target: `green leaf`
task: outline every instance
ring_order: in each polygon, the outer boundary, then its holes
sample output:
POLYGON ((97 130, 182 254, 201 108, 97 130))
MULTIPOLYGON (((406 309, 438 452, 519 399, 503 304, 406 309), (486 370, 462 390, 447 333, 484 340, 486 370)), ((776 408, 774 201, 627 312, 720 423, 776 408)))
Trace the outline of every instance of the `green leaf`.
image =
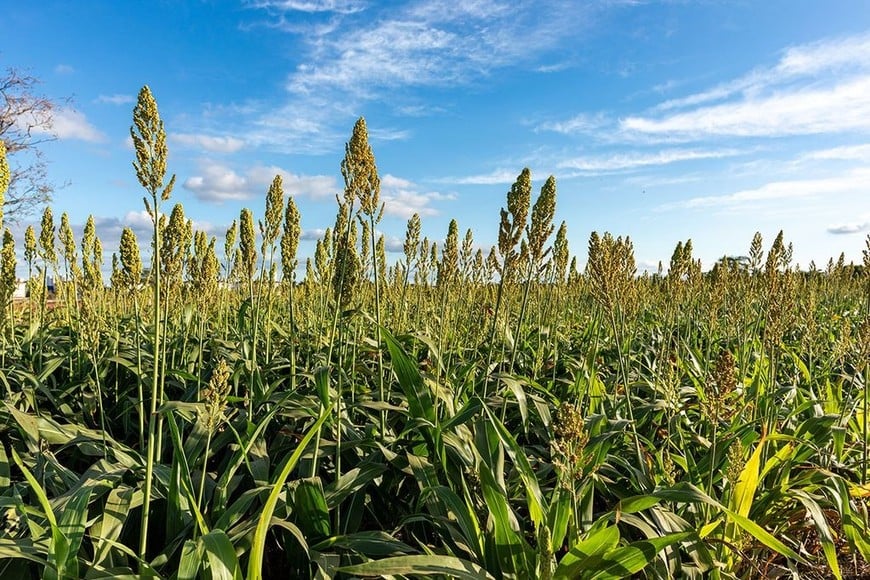
POLYGON ((188 540, 183 544, 178 570, 177 580, 194 580, 201 566, 203 554, 203 548, 200 542, 192 540, 188 540))
POLYGON ((59 528, 62 534, 67 538, 66 553, 63 568, 73 577, 78 576, 78 564, 77 555, 84 535, 88 512, 88 506, 93 490, 93 485, 81 487, 66 504, 63 509, 59 523, 59 528))
POLYGON ((614 511, 618 514, 623 513, 636 513, 650 508, 661 502, 661 498, 651 495, 642 495, 626 498, 619 501, 614 511))
POLYGON ((308 430, 276 479, 258 520, 251 546, 247 574, 249 580, 262 580, 262 567, 267 533, 280 495, 287 479, 295 467, 311 440, 318 434, 320 429, 331 413, 331 407, 323 411, 320 416, 308 430))
POLYGON ((614 549, 607 552, 601 560, 598 570, 591 574, 584 573, 584 577, 593 580, 615 580, 625 578, 638 573, 654 560, 657 554, 671 545, 689 540, 695 536, 694 532, 681 532, 631 543, 627 546, 614 549))
POLYGON ((310 478, 299 481, 294 494, 295 498, 294 509, 297 524, 307 536, 314 538, 328 537, 331 533, 329 513, 320 478, 310 478))
POLYGON ((213 530, 200 538, 204 550, 208 561, 212 579, 217 580, 242 580, 242 574, 235 551, 226 533, 221 530, 213 530))
POLYGON ((493 578, 481 567, 471 562, 454 557, 422 555, 413 555, 409 556, 401 556, 363 563, 356 565, 342 567, 337 570, 344 573, 370 577, 402 575, 415 576, 441 576, 466 580, 488 579, 493 578))
POLYGON ((831 571, 837 580, 842 580, 842 575, 839 566, 836 548, 831 530, 819 504, 808 494, 796 489, 795 494, 807 510, 815 526, 826 560, 831 571))
POLYGON ((464 540, 482 562, 483 558, 483 547, 482 543, 483 535, 477 516, 473 508, 464 501, 451 489, 445 486, 436 486, 424 489, 421 495, 421 500, 428 500, 437 501, 443 508, 447 518, 455 518, 463 535, 464 540))
POLYGON ((494 548, 491 552, 487 551, 495 557, 497 561, 488 564, 496 564, 503 574, 513 574, 519 577, 530 577, 534 573, 533 558, 531 551, 523 537, 519 532, 517 520, 508 503, 504 492, 497 483, 491 471, 482 465, 479 472, 484 499, 487 505, 494 530, 494 537, 487 538, 488 542, 494 541, 494 548))
POLYGON ((5 445, 0 441, 0 491, 2 491, 9 487, 11 483, 9 461, 5 449, 5 445))
POLYGON ((406 353, 389 331, 381 326, 381 334, 389 349, 393 370, 408 401, 410 413, 412 417, 424 419, 433 425, 436 421, 436 414, 432 394, 425 384, 417 366, 406 353))
POLYGON ((382 531, 366 531, 340 536, 331 537, 311 547, 312 550, 321 552, 333 548, 348 550, 370 557, 380 557, 412 552, 413 548, 382 531))
POLYGON ((490 411, 488 407, 484 406, 485 411, 500 440, 517 469, 525 488, 529 513, 536 527, 544 522, 544 515, 548 509, 543 495, 540 489, 535 473, 530 464, 524 450, 516 441, 501 421, 490 411))
POLYGON ((36 479, 23 463, 14 447, 10 447, 13 460, 22 472, 41 506, 51 529, 52 538, 49 548, 48 563, 43 572, 43 579, 54 580, 63 575, 63 566, 68 549, 68 541, 59 528, 55 515, 45 492, 36 479))
POLYGON ((617 546, 620 538, 619 529, 615 526, 607 526, 591 533, 583 540, 570 549, 568 553, 563 556, 554 574, 554 578, 575 578, 587 568, 583 567, 593 558, 600 557, 617 546))

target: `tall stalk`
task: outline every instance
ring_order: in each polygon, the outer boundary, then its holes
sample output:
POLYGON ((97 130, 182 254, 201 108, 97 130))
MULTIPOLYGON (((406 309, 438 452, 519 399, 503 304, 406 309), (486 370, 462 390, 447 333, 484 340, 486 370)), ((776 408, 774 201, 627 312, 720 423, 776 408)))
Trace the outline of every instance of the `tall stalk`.
MULTIPOLYGON (((151 270, 153 299, 152 308, 152 340, 154 357, 151 380, 151 399, 146 456, 146 469, 140 532, 139 553, 144 563, 146 557, 149 520, 153 482, 154 456, 154 447, 157 425, 157 410, 159 402, 160 366, 160 354, 162 350, 160 289, 161 281, 161 261, 160 202, 168 200, 175 182, 175 175, 164 185, 168 152, 165 130, 156 103, 147 84, 140 90, 133 114, 133 125, 130 130, 136 154, 136 160, 133 164, 138 180, 151 197, 143 198, 146 210, 151 218, 153 227, 153 254, 151 270)), ((144 567, 140 563, 140 574, 144 573, 144 567)))

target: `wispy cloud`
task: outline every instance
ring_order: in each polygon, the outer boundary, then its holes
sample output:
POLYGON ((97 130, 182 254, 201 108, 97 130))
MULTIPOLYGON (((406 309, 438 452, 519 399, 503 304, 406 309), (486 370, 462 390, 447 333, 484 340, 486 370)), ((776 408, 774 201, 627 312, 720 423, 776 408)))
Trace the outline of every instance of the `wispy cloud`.
POLYGON ((676 136, 690 140, 710 136, 768 137, 791 135, 850 132, 870 130, 870 75, 822 88, 810 88, 778 92, 768 96, 755 96, 732 103, 703 107, 690 111, 662 117, 627 117, 620 122, 620 127, 624 132, 676 136))
POLYGON ((847 194, 864 195, 870 186, 870 169, 861 168, 852 170, 842 175, 824 178, 800 180, 788 180, 771 182, 754 189, 748 189, 725 195, 696 197, 659 206, 659 211, 716 208, 750 208, 762 202, 771 201, 799 200, 808 198, 847 194))
POLYGON ((863 144, 859 145, 847 145, 809 152, 801 156, 800 161, 809 160, 836 160, 855 161, 870 162, 870 144, 863 144))
MULTIPOLYGON (((249 123, 245 141, 290 152, 321 153, 332 149, 345 135, 341 129, 371 101, 386 103, 402 116, 422 114, 413 90, 421 88, 449 88, 468 85, 490 78, 498 70, 517 67, 537 68, 542 57, 554 55, 562 38, 583 32, 591 9, 566 8, 562 0, 532 1, 476 0, 462 3, 451 0, 421 0, 407 4, 380 6, 347 0, 252 1, 248 7, 260 9, 277 21, 276 25, 297 37, 302 48, 299 63, 286 77, 287 101, 279 107, 262 111, 249 123), (288 14, 309 15, 301 19, 291 19, 288 14)), ((399 127, 383 138, 404 138, 407 132, 399 127)))
POLYGON ((132 103, 134 100, 134 96, 127 94, 120 94, 104 95, 100 94, 95 101, 96 103, 101 104, 122 105, 132 103))
POLYGON ((313 176, 297 175, 278 167, 258 165, 250 168, 242 174, 228 166, 209 159, 204 159, 199 162, 199 174, 189 177, 183 182, 183 186, 190 191, 199 199, 206 202, 221 203, 228 201, 249 199, 257 195, 264 195, 266 190, 276 175, 281 175, 285 193, 289 195, 304 196, 314 199, 330 198, 338 190, 334 177, 317 175, 313 176))
POLYGON ((350 14, 364 10, 367 4, 360 0, 254 0, 247 3, 250 7, 279 12, 327 13, 350 14))
POLYGON ((65 64, 59 64, 55 66, 54 71, 56 74, 65 75, 70 75, 74 73, 75 69, 71 65, 65 64))
POLYGON ((227 136, 219 136, 200 134, 179 133, 170 135, 170 139, 181 146, 195 148, 203 149, 210 152, 223 153, 232 153, 240 150, 244 145, 244 141, 235 137, 227 136))
POLYGON ((595 133, 603 127, 612 124, 612 121, 603 113, 590 114, 582 113, 563 121, 552 121, 544 122, 536 127, 535 131, 550 131, 563 134, 595 133))
POLYGON ((642 152, 619 153, 603 156, 580 157, 560 162, 559 167, 579 170, 585 172, 608 172, 634 169, 644 167, 667 165, 680 162, 710 159, 719 159, 738 155, 742 152, 737 149, 706 150, 702 149, 668 149, 650 153, 642 152))
POLYGON ((324 90, 337 89, 364 98, 375 98, 385 89, 412 86, 452 86, 484 77, 495 69, 527 63, 556 46, 561 38, 572 30, 569 21, 579 27, 585 15, 583 10, 573 10, 568 17, 557 2, 536 2, 524 1, 508 3, 494 0, 479 0, 475 2, 456 2, 444 0, 429 0, 398 9, 391 7, 381 18, 335 28, 333 32, 310 40, 310 58, 291 75, 288 87, 294 93, 309 94, 324 90))
POLYGON ((500 168, 488 173, 456 177, 447 177, 439 179, 438 182, 459 185, 486 185, 511 184, 515 182, 519 173, 517 170, 509 170, 500 168))
POLYGON ((870 33, 842 38, 830 39, 786 49, 774 66, 755 70, 742 77, 718 85, 704 91, 664 102, 652 110, 651 114, 630 116, 620 120, 619 127, 624 133, 676 137, 689 140, 712 136, 763 137, 792 135, 864 131, 870 128, 870 46, 870 33))

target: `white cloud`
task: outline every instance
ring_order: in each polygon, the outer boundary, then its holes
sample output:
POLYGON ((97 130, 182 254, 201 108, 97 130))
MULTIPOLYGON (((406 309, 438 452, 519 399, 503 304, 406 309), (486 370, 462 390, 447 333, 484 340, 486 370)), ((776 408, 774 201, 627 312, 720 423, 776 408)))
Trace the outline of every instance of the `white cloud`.
POLYGON ((53 110, 51 128, 48 132, 54 134, 57 138, 62 140, 69 139, 81 140, 83 141, 97 143, 105 142, 107 139, 105 135, 89 122, 84 114, 76 110, 67 108, 61 108, 53 110))
MULTIPOLYGON (((336 144, 344 141, 349 120, 358 116, 368 100, 385 102, 402 115, 419 115, 430 110, 421 110, 410 89, 421 87, 452 87, 476 83, 505 68, 536 67, 540 58, 555 57, 561 39, 581 33, 592 8, 566 8, 561 0, 533 1, 478 0, 459 2, 452 0, 429 0, 386 6, 367 3, 364 18, 354 12, 363 7, 360 2, 315 0, 249 2, 249 6, 266 12, 272 25, 298 37, 301 48, 298 65, 287 77, 288 98, 284 105, 259 112, 246 122, 245 140, 251 144, 275 148, 288 153, 322 153, 335 150, 336 144), (310 13, 329 12, 329 19, 310 17, 310 13)), ((401 139, 409 137, 406 130, 370 127, 372 140, 401 139)))
POLYGON ((801 156, 800 160, 842 160, 870 162, 870 144, 839 146, 837 147, 809 152, 801 156))
POLYGON ((96 103, 105 104, 119 105, 128 104, 134 102, 134 97, 131 95, 123 94, 104 95, 100 94, 95 101, 96 103))
POLYGON ((828 233, 840 235, 847 234, 863 233, 864 231, 870 232, 870 221, 861 223, 842 224, 828 227, 827 230, 828 233))
POLYGON ((384 213, 406 219, 410 218, 414 213, 418 213, 421 217, 439 215, 439 210, 430 204, 435 202, 455 199, 455 195, 436 192, 431 192, 420 191, 419 187, 411 181, 388 174, 381 177, 381 200, 385 206, 384 213))
POLYGON ((620 120, 619 127, 627 136, 639 134, 692 140, 708 136, 756 137, 863 131, 870 128, 870 46, 870 33, 856 36, 825 40, 786 49, 777 63, 771 67, 757 69, 743 76, 698 93, 667 101, 654 108, 651 115, 631 116, 620 120))
POLYGON ((509 170, 499 168, 489 173, 472 175, 459 177, 449 177, 437 180, 440 182, 461 185, 487 185, 510 184, 515 182, 519 173, 517 170, 509 170))
POLYGON ((583 157, 564 161, 559 164, 560 167, 574 169, 586 172, 599 172, 625 170, 651 166, 658 166, 687 161, 710 159, 717 159, 739 155, 741 151, 734 149, 708 150, 678 149, 671 149, 650 153, 622 153, 605 156, 583 157))
POLYGON ((228 200, 241 200, 248 199, 252 194, 248 181, 245 177, 238 175, 234 170, 212 161, 207 160, 200 163, 200 175, 191 176, 184 181, 183 186, 194 193, 196 197, 203 201, 221 203, 228 200))
POLYGON ((326 233, 325 229, 320 229, 316 229, 302 230, 300 237, 301 240, 312 241, 316 241, 322 239, 326 233))
POLYGON ((123 219, 123 225, 132 228, 137 234, 144 233, 150 233, 153 229, 153 225, 152 218, 145 209, 137 211, 131 211, 126 213, 123 219))
POLYGON ((840 83, 830 87, 783 91, 764 97, 753 97, 736 102, 711 106, 659 118, 645 117, 629 117, 620 121, 620 127, 624 132, 676 136, 694 140, 706 136, 730 136, 753 137, 849 132, 870 130, 870 75, 862 77, 840 83))
POLYGON ((284 190, 286 194, 296 196, 304 196, 313 199, 333 199, 339 188, 335 178, 331 176, 319 175, 308 176, 294 174, 279 167, 273 166, 256 166, 247 171, 247 176, 252 185, 259 187, 265 194, 265 189, 270 184, 276 175, 281 175, 284 190))
POLYGON ((208 202, 220 203, 230 200, 242 200, 249 199, 257 195, 264 195, 276 175, 281 175, 285 194, 297 196, 305 196, 314 199, 330 198, 338 190, 334 177, 318 175, 311 176, 297 175, 278 167, 260 165, 252 167, 242 174, 227 166, 211 160, 206 159, 199 162, 199 175, 191 176, 184 181, 183 186, 192 192, 198 199, 208 202))
POLYGON ((696 197, 681 201, 662 205, 658 209, 662 211, 684 209, 699 209, 719 207, 732 208, 741 208, 752 207, 761 202, 795 200, 844 194, 865 195, 870 185, 870 169, 859 168, 838 176, 814 179, 777 181, 765 184, 757 188, 744 190, 726 195, 696 197))
POLYGON ((537 127, 535 131, 550 131, 565 134, 590 133, 595 133, 603 127, 611 123, 603 113, 592 114, 582 113, 564 121, 556 121, 544 122, 537 127))
POLYGON ((73 74, 76 70, 71 65, 65 64, 59 64, 55 66, 54 70, 56 74, 67 75, 73 74))
POLYGON ((368 133, 370 141, 389 141, 406 140, 412 135, 410 130, 393 129, 389 128, 375 128, 368 133))
POLYGON ((193 134, 178 133, 169 135, 173 141, 184 147, 199 148, 210 152, 223 153, 232 153, 240 150, 244 145, 244 141, 235 137, 227 136, 216 136, 200 134, 193 134))
POLYGON ((350 14, 364 10, 366 6, 365 2, 358 0, 256 0, 249 3, 250 7, 282 12, 303 12, 307 13, 330 12, 342 14, 350 14))

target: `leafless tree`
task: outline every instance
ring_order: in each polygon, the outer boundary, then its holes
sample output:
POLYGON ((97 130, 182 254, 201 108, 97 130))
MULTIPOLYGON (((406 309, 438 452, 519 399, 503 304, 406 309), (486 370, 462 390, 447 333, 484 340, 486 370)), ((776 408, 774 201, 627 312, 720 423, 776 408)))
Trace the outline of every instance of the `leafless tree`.
POLYGON ((52 131, 55 102, 37 93, 35 89, 39 82, 36 78, 13 68, 8 68, 0 78, 0 138, 5 142, 11 174, 9 188, 5 197, 4 214, 13 221, 35 212, 44 204, 50 201, 55 188, 47 177, 47 164, 41 145, 56 138, 52 131))

